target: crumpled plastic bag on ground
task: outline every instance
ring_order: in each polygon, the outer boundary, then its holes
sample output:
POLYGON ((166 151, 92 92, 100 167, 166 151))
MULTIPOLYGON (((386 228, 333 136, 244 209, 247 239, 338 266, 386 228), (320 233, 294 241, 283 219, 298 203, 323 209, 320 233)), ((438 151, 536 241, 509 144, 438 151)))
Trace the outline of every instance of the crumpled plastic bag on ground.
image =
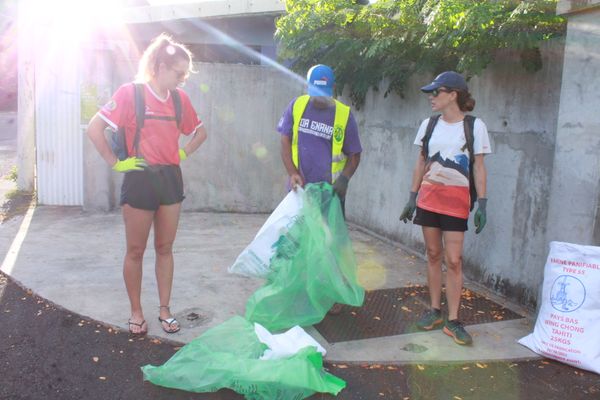
POLYGON ((264 353, 261 359, 278 359, 288 357, 293 355, 303 348, 308 347, 315 347, 322 356, 326 356, 326 350, 301 327, 296 326, 281 334, 272 334, 260 324, 255 323, 255 332, 259 340, 269 347, 264 353))
POLYGON ((223 388, 229 388, 243 395, 250 400, 278 400, 303 399, 310 396, 316 392, 336 394, 346 386, 344 381, 324 371, 322 361, 322 355, 313 347, 306 347, 291 357, 274 360, 259 360, 268 346, 259 341, 253 324, 237 316, 209 330, 182 348, 162 366, 153 366, 149 365, 142 367, 144 379, 161 386, 195 392, 213 392, 223 388))
POLYGON ((259 323, 271 331, 278 331, 298 325, 303 326, 312 325, 321 321, 329 309, 336 303, 358 306, 362 305, 364 298, 364 290, 357 282, 357 264, 339 200, 328 183, 306 184, 303 196, 303 206, 296 221, 278 241, 275 254, 271 260, 270 271, 265 285, 257 290, 249 299, 246 306, 246 318, 250 321, 259 323))

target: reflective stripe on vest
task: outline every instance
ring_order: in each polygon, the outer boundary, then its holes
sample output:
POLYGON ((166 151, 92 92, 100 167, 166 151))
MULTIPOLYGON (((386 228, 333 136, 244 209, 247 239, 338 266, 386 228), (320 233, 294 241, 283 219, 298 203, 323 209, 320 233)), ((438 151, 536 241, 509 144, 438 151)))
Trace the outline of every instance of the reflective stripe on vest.
MULTIPOLYGON (((335 103, 335 108, 334 125, 332 135, 332 161, 331 166, 332 184, 337 179, 342 172, 346 163, 347 159, 346 155, 342 151, 345 136, 345 132, 350 113, 350 107, 334 99, 335 103)), ((299 128, 301 119, 310 99, 309 95, 302 95, 297 98, 293 106, 293 126, 292 149, 292 159, 295 166, 299 169, 298 140, 299 128)))

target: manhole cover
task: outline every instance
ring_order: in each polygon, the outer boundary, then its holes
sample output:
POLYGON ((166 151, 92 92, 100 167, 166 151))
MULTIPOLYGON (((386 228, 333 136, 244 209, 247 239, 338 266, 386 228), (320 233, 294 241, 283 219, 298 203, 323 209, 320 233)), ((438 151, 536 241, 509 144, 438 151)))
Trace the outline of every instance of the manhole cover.
MULTIPOLYGON (((363 307, 353 307, 344 305, 340 314, 336 315, 327 315, 323 321, 315 326, 322 336, 330 343, 356 340, 418 332, 415 324, 423 312, 429 307, 429 297, 427 288, 423 286, 414 286, 402 288, 386 289, 366 292, 363 307)), ((469 325, 521 318, 524 317, 478 294, 463 288, 463 292, 459 317, 465 325, 469 325)), ((442 308, 446 316, 445 297, 443 297, 442 308)))

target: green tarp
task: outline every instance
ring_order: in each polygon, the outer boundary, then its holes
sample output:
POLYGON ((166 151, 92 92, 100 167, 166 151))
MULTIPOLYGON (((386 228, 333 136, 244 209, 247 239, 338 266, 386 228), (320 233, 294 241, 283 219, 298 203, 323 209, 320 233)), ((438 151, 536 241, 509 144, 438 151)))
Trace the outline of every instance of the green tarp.
POLYGON ((252 322, 257 322, 272 332, 290 328, 296 325, 305 326, 318 323, 335 302, 358 306, 363 305, 364 291, 357 283, 355 258, 338 198, 333 193, 331 184, 308 184, 304 190, 303 207, 294 224, 277 242, 266 283, 249 298, 246 310, 246 318, 235 317, 209 330, 181 349, 162 366, 146 366, 142 368, 145 379, 157 385, 194 392, 211 392, 227 387, 252 400, 301 400, 316 392, 336 394, 346 386, 344 381, 324 371, 321 354, 313 347, 306 347, 293 356, 276 360, 259 360, 266 347, 257 339, 252 322))

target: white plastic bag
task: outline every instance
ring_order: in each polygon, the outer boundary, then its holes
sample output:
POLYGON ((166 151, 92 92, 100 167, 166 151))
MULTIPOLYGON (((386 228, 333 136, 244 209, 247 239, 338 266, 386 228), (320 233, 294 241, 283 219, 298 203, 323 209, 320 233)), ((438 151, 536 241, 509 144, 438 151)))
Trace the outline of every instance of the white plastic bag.
POLYGON ((290 191, 268 218, 259 231, 253 240, 239 256, 234 263, 228 270, 229 272, 251 277, 265 277, 270 271, 269 267, 271 258, 275 252, 274 245, 282 235, 286 233, 291 225, 294 223, 302 207, 302 197, 303 189, 299 188, 295 191, 290 191))
POLYGON ((519 343, 544 356, 576 367, 600 373, 600 247, 586 246, 560 242, 551 242, 549 255, 545 267, 541 306, 533 333, 519 340, 519 343))
POLYGON ((259 340, 269 347, 260 358, 262 360, 272 360, 290 357, 294 355, 302 349, 310 346, 315 347, 318 352, 325 356, 326 352, 322 346, 299 326, 295 326, 284 333, 278 334, 272 334, 260 324, 254 323, 255 332, 259 340))

